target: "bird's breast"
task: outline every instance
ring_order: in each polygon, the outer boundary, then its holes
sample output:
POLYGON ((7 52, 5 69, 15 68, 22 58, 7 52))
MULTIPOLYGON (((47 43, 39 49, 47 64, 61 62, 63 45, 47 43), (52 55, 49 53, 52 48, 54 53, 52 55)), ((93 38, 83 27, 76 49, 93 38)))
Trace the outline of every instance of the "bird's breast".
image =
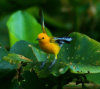
POLYGON ((40 42, 39 46, 40 44, 41 49, 45 51, 47 53, 58 54, 60 50, 60 46, 58 44, 54 43, 50 43, 42 44, 40 42))

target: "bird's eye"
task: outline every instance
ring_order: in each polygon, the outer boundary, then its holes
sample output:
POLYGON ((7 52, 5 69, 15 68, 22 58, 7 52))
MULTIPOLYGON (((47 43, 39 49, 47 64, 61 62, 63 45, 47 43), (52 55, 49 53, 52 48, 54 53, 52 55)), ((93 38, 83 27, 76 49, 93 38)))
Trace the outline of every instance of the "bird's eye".
POLYGON ((44 37, 41 38, 44 39, 44 37))

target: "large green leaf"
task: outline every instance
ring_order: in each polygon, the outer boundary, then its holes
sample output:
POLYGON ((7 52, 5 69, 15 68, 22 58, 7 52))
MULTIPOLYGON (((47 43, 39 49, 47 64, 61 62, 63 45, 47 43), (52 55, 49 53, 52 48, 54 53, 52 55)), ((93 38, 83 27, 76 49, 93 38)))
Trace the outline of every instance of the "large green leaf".
POLYGON ((34 59, 35 57, 33 54, 32 48, 30 47, 31 43, 24 41, 20 41, 16 42, 11 48, 10 51, 11 55, 13 53, 22 55, 30 59, 34 60, 36 59, 34 59))
POLYGON ((72 73, 80 74, 95 73, 100 73, 100 43, 92 39, 85 35, 78 33, 75 32, 71 34, 68 36, 72 37, 73 41, 69 44, 67 44, 65 43, 61 49, 60 53, 58 55, 58 59, 55 65, 49 70, 48 68, 52 61, 53 61, 54 57, 52 54, 49 60, 48 59, 46 64, 45 66, 41 71, 40 69, 41 61, 45 60, 46 58, 46 54, 35 46, 31 44, 24 41, 17 42, 11 49, 11 52, 14 53, 20 54, 26 57, 34 60, 33 63, 34 65, 34 61, 36 63, 34 67, 33 65, 33 68, 39 77, 46 77, 50 75, 51 74, 55 75, 53 76, 58 76, 65 73, 69 68, 72 73), (30 55, 34 57, 33 58, 29 58, 31 57, 27 55, 29 55, 32 54, 30 55), (39 62, 36 62, 37 61, 39 62))
MULTIPOLYGON (((31 42, 37 43, 36 39, 38 35, 38 34, 42 32, 41 27, 41 26, 36 20, 36 19, 26 12, 24 11, 19 11, 15 12, 14 14, 12 14, 7 23, 8 29, 9 29, 10 41, 11 46, 17 41, 21 40, 25 40, 31 42)), ((47 32, 50 36, 52 34, 47 30, 47 32)))
MULTIPOLYGON (((71 70, 72 71, 74 72, 72 73, 89 73, 87 72, 91 73, 95 73, 100 72, 100 43, 92 39, 85 35, 78 33, 77 34, 76 32, 69 35, 70 36, 71 36, 73 40, 71 43, 72 44, 67 44, 64 46, 63 46, 65 49, 64 48, 65 52, 62 56, 66 58, 65 59, 66 63, 68 63, 71 70)), ((62 50, 63 52, 63 47, 62 50)))
POLYGON ((87 74, 86 76, 88 81, 96 84, 100 84, 100 73, 95 73, 97 74, 87 74))

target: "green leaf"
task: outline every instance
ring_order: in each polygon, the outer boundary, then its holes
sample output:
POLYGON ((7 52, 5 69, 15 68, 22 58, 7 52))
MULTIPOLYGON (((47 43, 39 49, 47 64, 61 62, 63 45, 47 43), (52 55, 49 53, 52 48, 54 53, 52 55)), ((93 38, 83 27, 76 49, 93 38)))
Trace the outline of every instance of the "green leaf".
POLYGON ((19 41, 17 42, 11 47, 10 51, 11 55, 12 53, 19 54, 25 56, 25 57, 33 60, 34 61, 35 60, 36 62, 35 57, 33 54, 32 48, 29 46, 34 44, 24 41, 19 41))
POLYGON ((68 36, 72 37, 73 41, 69 44, 65 44, 62 49, 61 52, 63 53, 62 55, 64 59, 62 59, 66 62, 73 73, 100 73, 100 43, 92 39, 85 35, 78 33, 75 32, 71 34, 68 36))
POLYGON ((10 62, 12 64, 21 64, 23 62, 24 63, 28 63, 32 62, 32 60, 25 57, 21 55, 15 54, 8 54, 8 56, 5 56, 3 59, 6 61, 10 62))
POLYGON ((97 74, 87 74, 86 76, 88 81, 96 84, 100 84, 100 73, 95 73, 97 74))
MULTIPOLYGON (((12 14, 7 23, 8 29, 9 29, 10 43, 11 47, 16 41, 23 40, 25 40, 31 42, 37 43, 36 39, 37 39, 38 34, 42 32, 41 27, 41 25, 37 22, 35 18, 26 12, 24 11, 19 11, 15 12, 14 14, 12 14)), ((48 31, 50 30, 46 30, 49 36, 50 35, 52 34, 48 31)))

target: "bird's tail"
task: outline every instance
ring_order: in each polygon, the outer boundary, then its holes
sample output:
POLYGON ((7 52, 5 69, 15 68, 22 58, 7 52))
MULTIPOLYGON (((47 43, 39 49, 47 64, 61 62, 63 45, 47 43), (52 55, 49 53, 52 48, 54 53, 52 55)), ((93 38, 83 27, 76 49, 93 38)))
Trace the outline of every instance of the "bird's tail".
POLYGON ((39 14, 41 18, 41 22, 42 28, 43 33, 46 33, 45 29, 44 18, 43 12, 42 9, 40 9, 39 14))

